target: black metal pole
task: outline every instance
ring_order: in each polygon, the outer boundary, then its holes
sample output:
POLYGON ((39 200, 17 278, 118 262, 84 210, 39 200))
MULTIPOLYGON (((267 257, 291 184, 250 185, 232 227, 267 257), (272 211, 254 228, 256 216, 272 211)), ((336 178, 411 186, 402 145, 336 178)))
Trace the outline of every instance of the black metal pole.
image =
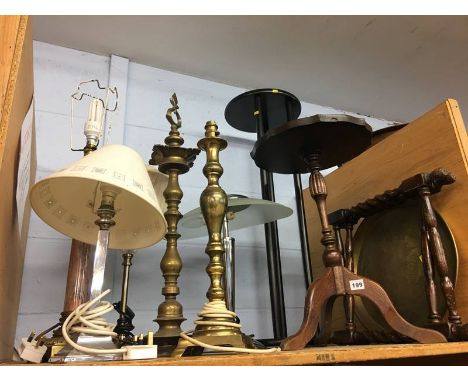
POLYGON ((305 285, 307 290, 313 279, 312 272, 312 268, 309 255, 309 250, 308 237, 306 225, 303 196, 302 191, 303 191, 302 182, 300 174, 293 174, 296 199, 296 205, 298 221, 300 238, 302 259, 304 275, 305 285))
MULTIPOLYGON (((308 241, 308 237, 306 225, 305 213, 304 206, 302 182, 300 174, 293 174, 296 200, 296 205, 300 238, 302 259, 304 276, 305 285, 307 290, 313 279, 312 268, 310 260, 310 251, 308 241)), ((290 121, 291 119, 291 102, 288 100, 286 100, 286 110, 287 120, 290 121)))
MULTIPOLYGON (((273 330, 275 339, 282 339, 287 337, 286 315, 285 310, 282 276, 280 252, 277 223, 275 221, 264 225, 265 231, 266 246, 271 305, 273 330)), ((273 175, 272 173, 262 169, 260 169, 261 188, 262 192, 262 198, 271 201, 275 201, 273 175)), ((257 132, 257 138, 260 139, 268 128, 268 121, 263 118, 262 110, 265 110, 260 94, 255 96, 257 132)))

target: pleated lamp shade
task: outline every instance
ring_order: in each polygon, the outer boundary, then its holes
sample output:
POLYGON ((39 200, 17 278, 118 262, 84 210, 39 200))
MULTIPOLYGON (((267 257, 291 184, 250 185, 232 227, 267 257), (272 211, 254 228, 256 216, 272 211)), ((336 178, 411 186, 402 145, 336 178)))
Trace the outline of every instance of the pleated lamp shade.
POLYGON ((116 223, 110 230, 109 248, 122 249, 137 249, 153 245, 161 240, 167 232, 167 224, 163 214, 164 199, 161 200, 162 194, 157 196, 144 161, 136 151, 123 145, 107 145, 73 163, 64 169, 45 178, 34 185, 29 196, 32 207, 39 217, 58 231, 70 237, 89 244, 96 244, 99 227, 94 222, 98 219, 97 212, 101 202, 101 186, 110 186, 118 192, 114 205, 116 213, 114 219, 116 223))

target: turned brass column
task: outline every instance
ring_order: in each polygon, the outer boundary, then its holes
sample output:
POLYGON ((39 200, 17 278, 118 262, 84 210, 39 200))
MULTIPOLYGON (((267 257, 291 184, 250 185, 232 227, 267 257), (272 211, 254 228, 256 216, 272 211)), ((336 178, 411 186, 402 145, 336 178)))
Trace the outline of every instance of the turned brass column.
POLYGON ((175 343, 181 331, 181 324, 184 320, 182 305, 176 300, 179 290, 177 282, 182 266, 182 261, 177 248, 177 241, 180 236, 177 231, 177 225, 182 216, 178 209, 183 195, 178 179, 179 175, 186 173, 193 165, 194 160, 201 150, 193 148, 187 148, 181 147, 184 141, 179 132, 181 125, 181 119, 179 114, 176 94, 173 94, 170 100, 172 106, 167 110, 166 117, 170 124, 170 133, 165 139, 165 145, 155 145, 153 149, 152 158, 149 163, 153 165, 158 165, 159 171, 169 176, 168 184, 163 194, 167 205, 167 210, 164 214, 168 225, 168 230, 166 236, 166 251, 161 261, 160 266, 165 282, 162 290, 165 300, 159 305, 157 317, 154 321, 158 323, 159 329, 154 335, 156 344, 166 344, 175 343), (173 120, 173 113, 177 121, 173 120))
POLYGON ((224 271, 223 255, 225 250, 221 232, 222 227, 227 208, 228 199, 226 193, 219 185, 218 181, 223 173, 223 169, 219 161, 219 152, 227 147, 227 142, 223 139, 219 137, 218 127, 214 121, 208 121, 205 127, 205 138, 198 141, 198 147, 202 150, 206 152, 207 161, 203 169, 203 173, 208 180, 208 184, 200 196, 200 204, 203 216, 207 226, 209 240, 205 252, 209 256, 210 260, 206 270, 210 278, 210 286, 206 295, 209 301, 224 301, 225 297, 222 282, 224 271))
MULTIPOLYGON (((219 161, 219 152, 227 147, 227 142, 219 136, 218 127, 215 121, 208 121, 205 126, 205 137, 198 142, 198 147, 206 153, 207 160, 203 172, 209 183, 200 196, 200 204, 202 212, 208 231, 208 242, 205 251, 209 258, 209 263, 206 270, 210 279, 210 285, 206 295, 210 303, 219 302, 225 307, 225 294, 222 280, 225 268, 223 259, 225 248, 221 234, 224 218, 227 211, 228 199, 226 193, 219 185, 218 181, 224 171, 219 161)), ((229 323, 235 323, 235 318, 227 314, 222 314, 218 317, 211 315, 203 316, 199 314, 201 320, 196 321, 197 325, 191 337, 206 344, 218 346, 226 346, 242 348, 254 347, 249 337, 242 335, 239 326, 230 326, 229 323)), ((181 356, 187 348, 196 346, 188 354, 199 354, 204 350, 185 339, 181 339, 172 356, 181 356)))

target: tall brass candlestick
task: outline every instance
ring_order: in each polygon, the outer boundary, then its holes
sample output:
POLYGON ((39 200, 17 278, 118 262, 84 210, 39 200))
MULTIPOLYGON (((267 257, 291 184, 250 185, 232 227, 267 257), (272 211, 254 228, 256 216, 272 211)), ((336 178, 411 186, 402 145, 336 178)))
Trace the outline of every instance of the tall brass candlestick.
POLYGON ((198 142, 198 147, 202 150, 206 152, 207 162, 203 169, 204 174, 208 180, 208 185, 202 193, 200 197, 200 204, 203 216, 207 226, 209 239, 206 249, 206 254, 211 258, 207 269, 206 269, 211 281, 210 286, 206 295, 209 301, 225 301, 225 296, 222 284, 222 278, 225 269, 223 261, 224 247, 221 231, 224 219, 227 209, 227 196, 223 189, 219 186, 219 179, 223 173, 223 169, 219 161, 219 152, 227 147, 227 142, 223 139, 219 137, 218 127, 214 121, 208 121, 205 127, 205 138, 198 142))
POLYGON ((160 265, 165 281, 162 291, 165 299, 158 307, 158 315, 154 321, 158 323, 159 329, 154 335, 156 344, 176 344, 181 330, 180 324, 184 321, 182 305, 176 300, 179 290, 177 282, 182 266, 182 261, 177 248, 177 241, 180 236, 177 231, 177 225, 182 216, 178 209, 183 195, 178 179, 179 175, 186 173, 193 165, 194 160, 201 150, 193 148, 183 148, 184 139, 180 135, 181 120, 178 110, 177 94, 173 94, 170 100, 172 106, 167 110, 166 117, 170 124, 170 132, 165 141, 166 145, 155 145, 153 149, 152 158, 149 163, 153 165, 159 165, 159 171, 169 176, 167 187, 163 193, 167 206, 167 210, 164 214, 168 225, 168 230, 165 237, 167 242, 165 253, 161 261, 160 265), (172 118, 174 113, 177 121, 172 118))
MULTIPOLYGON (((227 147, 227 142, 219 136, 218 128, 215 121, 208 121, 205 126, 205 137, 198 142, 198 147, 206 152, 207 162, 202 170, 209 183, 200 196, 200 205, 208 231, 209 240, 205 251, 210 259, 206 270, 210 278, 210 285, 206 295, 209 302, 199 315, 203 319, 195 321, 197 325, 192 335, 192 339, 208 345, 237 347, 239 348, 255 348, 249 337, 243 335, 240 330, 240 326, 235 321, 235 313, 230 314, 224 313, 218 315, 212 312, 221 306, 226 310, 225 295, 222 279, 225 269, 223 258, 225 249, 221 233, 222 226, 227 209, 228 198, 224 190, 220 187, 218 182, 224 170, 219 162, 219 152, 227 147)), ((204 350, 186 339, 181 339, 172 356, 181 356, 187 348, 192 347, 190 354, 199 354, 204 350)))

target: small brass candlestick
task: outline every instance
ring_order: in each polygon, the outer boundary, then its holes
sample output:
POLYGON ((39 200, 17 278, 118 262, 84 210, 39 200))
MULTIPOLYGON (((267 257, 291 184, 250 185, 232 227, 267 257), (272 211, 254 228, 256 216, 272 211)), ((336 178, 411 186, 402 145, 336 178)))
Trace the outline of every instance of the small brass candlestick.
MULTIPOLYGON (((209 240, 205 251, 210 260, 206 270, 210 278, 210 285, 206 295, 209 301, 200 314, 201 319, 196 321, 197 325, 192 335, 192 339, 208 345, 243 348, 255 348, 250 338, 242 334, 240 327, 235 320, 236 314, 226 310, 225 293, 222 280, 225 269, 223 258, 225 249, 221 233, 223 222, 227 211, 228 197, 218 182, 223 172, 223 168, 219 162, 219 152, 227 147, 227 142, 219 136, 217 124, 213 121, 208 121, 205 126, 205 137, 198 142, 198 147, 207 153, 207 162, 202 170, 209 183, 200 196, 200 205, 208 231, 209 240), (221 307, 226 311, 220 314, 213 312, 221 307)), ((181 338, 172 356, 182 356, 187 348, 191 348, 189 354, 193 355, 202 353, 203 349, 186 339, 181 338)))
POLYGON ((193 148, 183 148, 184 139, 180 135, 181 120, 178 110, 178 102, 175 92, 170 99, 171 107, 167 110, 166 117, 170 124, 170 133, 165 139, 166 145, 154 145, 150 165, 159 165, 159 171, 169 176, 168 184, 163 194, 167 205, 167 210, 164 215, 168 225, 168 230, 165 237, 167 242, 165 253, 161 261, 160 265, 165 281, 162 293, 166 299, 158 306, 158 315, 154 321, 158 323, 159 329, 154 335, 156 345, 176 344, 181 330, 180 324, 184 321, 182 305, 176 300, 179 290, 177 282, 182 266, 182 261, 177 248, 177 241, 180 235, 177 231, 177 225, 182 216, 178 209, 183 195, 178 179, 179 175, 186 173, 193 165, 194 160, 201 150, 193 148), (173 113, 177 121, 173 120, 173 113))

